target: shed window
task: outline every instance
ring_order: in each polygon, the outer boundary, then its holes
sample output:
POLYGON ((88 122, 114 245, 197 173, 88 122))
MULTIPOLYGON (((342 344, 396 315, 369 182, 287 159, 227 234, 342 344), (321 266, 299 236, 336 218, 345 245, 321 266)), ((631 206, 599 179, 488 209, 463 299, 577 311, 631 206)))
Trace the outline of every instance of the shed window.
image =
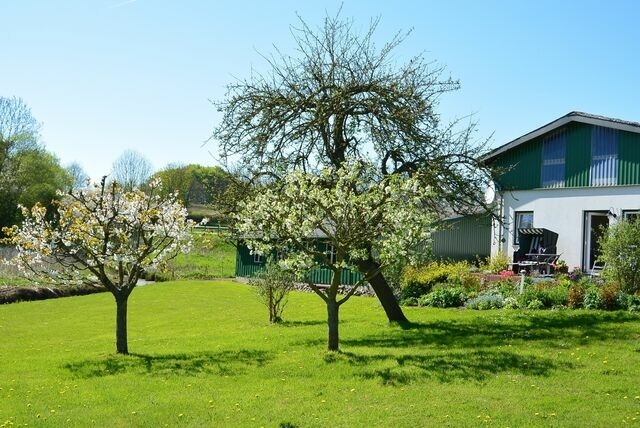
POLYGON ((334 264, 336 261, 336 251, 335 246, 329 243, 325 243, 325 253, 330 263, 330 264, 334 264))
POLYGON ((256 263, 260 264, 264 262, 264 258, 263 255, 256 252, 253 255, 253 262, 256 263))
POLYGON ((542 187, 551 188, 560 187, 564 187, 565 175, 565 164, 566 142, 564 130, 545 138, 543 142, 542 158, 541 183, 542 187))
POLYGON ((623 216, 624 220, 630 221, 634 221, 638 219, 640 216, 640 211, 636 210, 627 210, 623 211, 623 216))
POLYGON ((594 126, 592 130, 591 149, 591 164, 590 173, 592 186, 609 186, 617 184, 618 154, 618 134, 617 130, 598 126, 594 126))
POLYGON ((533 228, 533 219, 534 217, 533 212, 528 211, 526 212, 515 212, 515 229, 513 235, 513 243, 517 245, 519 244, 519 236, 518 229, 523 228, 533 228))

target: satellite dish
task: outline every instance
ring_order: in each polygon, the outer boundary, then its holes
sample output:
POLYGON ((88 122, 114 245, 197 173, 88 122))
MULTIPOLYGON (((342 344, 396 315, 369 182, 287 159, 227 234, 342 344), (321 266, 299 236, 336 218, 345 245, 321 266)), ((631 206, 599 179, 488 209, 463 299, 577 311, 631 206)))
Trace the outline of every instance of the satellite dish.
POLYGON ((495 188, 495 184, 492 180, 488 182, 487 187, 484 192, 484 202, 488 205, 492 203, 495 199, 495 195, 496 191, 495 188))

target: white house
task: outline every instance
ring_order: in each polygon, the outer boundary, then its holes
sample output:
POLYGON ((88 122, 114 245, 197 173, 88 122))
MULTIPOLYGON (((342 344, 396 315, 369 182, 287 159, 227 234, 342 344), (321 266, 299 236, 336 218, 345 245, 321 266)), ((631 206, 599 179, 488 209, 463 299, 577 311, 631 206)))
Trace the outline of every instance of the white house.
POLYGON ((531 249, 520 249, 518 228, 543 228, 558 234, 555 250, 570 267, 591 268, 598 255, 598 240, 604 229, 614 222, 640 214, 640 123, 626 121, 578 112, 572 112, 490 152, 483 160, 489 165, 501 168, 500 178, 496 180, 496 205, 503 222, 493 222, 491 254, 501 251, 509 255, 526 252, 531 249))

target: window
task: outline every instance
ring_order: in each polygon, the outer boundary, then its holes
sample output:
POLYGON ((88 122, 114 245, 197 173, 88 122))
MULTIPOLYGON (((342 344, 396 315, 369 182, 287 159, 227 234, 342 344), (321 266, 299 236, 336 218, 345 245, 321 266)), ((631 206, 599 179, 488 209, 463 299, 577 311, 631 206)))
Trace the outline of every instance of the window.
POLYGON ((564 187, 565 173, 565 163, 566 143, 564 130, 545 138, 543 142, 542 158, 541 185, 548 188, 564 187))
POLYGON ((253 255, 253 262, 256 263, 260 264, 264 262, 264 260, 263 255, 256 252, 254 252, 253 255))
POLYGON ((617 130, 598 126, 592 127, 591 150, 591 164, 590 173, 592 186, 609 186, 617 184, 618 150, 618 135, 617 130))
POLYGON ((517 245, 519 244, 519 236, 518 229, 523 228, 533 228, 533 212, 515 212, 515 229, 513 235, 514 238, 513 243, 517 245))
POLYGON ((335 247, 331 244, 329 243, 325 243, 325 254, 326 254, 328 258, 330 263, 333 264, 336 262, 336 251, 335 247))
POLYGON ((640 216, 640 211, 638 210, 626 210, 624 211, 623 212, 623 218, 624 220, 633 221, 637 220, 640 216))

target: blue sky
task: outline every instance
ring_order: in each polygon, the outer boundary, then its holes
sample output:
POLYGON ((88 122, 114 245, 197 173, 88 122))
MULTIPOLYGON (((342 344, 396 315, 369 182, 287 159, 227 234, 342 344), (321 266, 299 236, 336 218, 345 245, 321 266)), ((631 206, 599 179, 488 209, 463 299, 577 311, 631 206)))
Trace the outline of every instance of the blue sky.
POLYGON ((223 98, 226 85, 238 77, 247 77, 252 69, 265 70, 265 64, 258 52, 269 54, 275 46, 292 53, 289 25, 297 22, 296 12, 312 25, 319 23, 326 13, 334 14, 343 3, 342 16, 356 20, 356 27, 365 29, 372 17, 382 17, 377 37, 381 44, 399 30, 414 30, 397 54, 398 63, 418 53, 447 67, 447 73, 461 81, 462 89, 441 99, 439 110, 444 120, 471 115, 478 124, 477 140, 493 135, 492 146, 500 145, 574 110, 640 122, 640 58, 638 54, 640 2, 634 1, 378 1, 279 1, 47 0, 1 0, 0 5, 2 47, 0 65, 0 96, 21 96, 42 124, 42 137, 47 149, 56 154, 64 165, 77 160, 94 179, 109 172, 112 162, 126 149, 135 149, 149 159, 157 170, 172 162, 216 165, 216 146, 210 143, 203 146, 220 117, 209 101, 223 98))

